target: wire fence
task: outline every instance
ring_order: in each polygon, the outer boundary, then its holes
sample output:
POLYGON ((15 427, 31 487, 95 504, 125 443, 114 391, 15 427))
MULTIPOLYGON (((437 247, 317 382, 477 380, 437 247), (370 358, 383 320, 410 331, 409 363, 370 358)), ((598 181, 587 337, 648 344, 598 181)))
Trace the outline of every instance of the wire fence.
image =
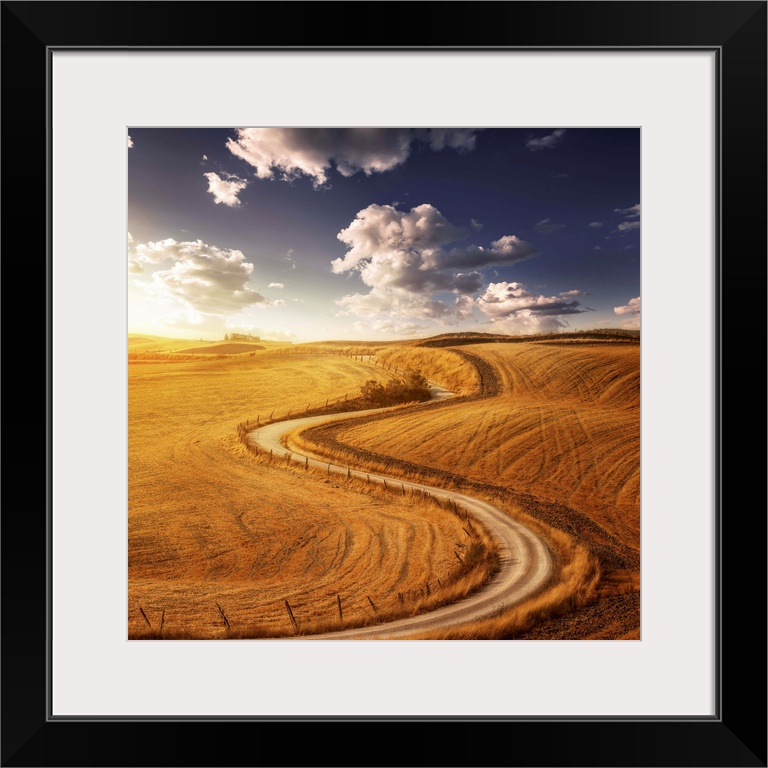
MULTIPOLYGON (((412 615, 438 606, 428 603, 441 603, 439 596, 441 590, 454 585, 463 569, 459 568, 452 573, 426 581, 420 586, 388 594, 344 596, 337 594, 330 598, 298 601, 292 597, 276 600, 272 606, 274 615, 278 606, 284 607, 286 622, 284 630, 275 622, 271 622, 270 630, 264 636, 277 636, 311 634, 358 628, 392 620, 403 615, 412 615)), ((137 612, 129 611, 129 619, 138 620, 143 629, 132 631, 134 637, 151 636, 161 640, 165 636, 170 640, 179 633, 178 619, 174 624, 174 611, 145 604, 136 606, 137 612)), ((227 609, 215 600, 211 600, 209 615, 205 617, 204 624, 216 627, 228 634, 240 634, 255 622, 227 609)))
MULTIPOLYGON (((280 408, 273 409, 269 412, 257 414, 255 418, 249 418, 237 424, 237 432, 240 442, 250 448, 247 436, 250 431, 269 424, 294 418, 351 410, 344 407, 345 402, 351 404, 362 398, 360 389, 334 397, 328 397, 323 401, 310 401, 306 405, 292 406, 284 411, 280 408)), ((387 364, 371 355, 360 355, 340 353, 330 351, 325 354, 333 354, 370 364, 374 369, 378 369, 395 376, 404 376, 408 372, 391 363, 387 364)))

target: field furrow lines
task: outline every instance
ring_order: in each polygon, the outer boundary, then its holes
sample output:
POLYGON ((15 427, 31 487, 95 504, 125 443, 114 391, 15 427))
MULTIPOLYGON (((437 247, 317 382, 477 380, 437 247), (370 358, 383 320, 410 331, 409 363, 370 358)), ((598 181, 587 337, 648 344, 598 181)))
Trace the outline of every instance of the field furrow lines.
MULTIPOLYGON (((164 610, 165 637, 261 638, 294 636, 286 599, 299 623, 301 637, 427 637, 512 636, 537 623, 546 636, 549 617, 639 585, 639 345, 626 343, 569 343, 561 337, 531 341, 426 345, 368 346, 364 360, 326 350, 258 351, 254 356, 198 362, 191 354, 177 362, 147 360, 130 366, 129 503, 129 637, 151 637, 164 610), (357 391, 370 378, 386 383, 412 364, 460 393, 455 398, 379 411, 321 414, 310 409, 357 391), (233 425, 248 419, 249 441, 265 429, 315 425, 266 451, 254 457, 233 435, 233 425), (483 584, 463 564, 475 537, 489 534, 499 548, 497 573, 483 584), (537 557, 548 567, 530 566, 537 557), (226 626, 216 603, 229 617, 226 626)), ((631 636, 634 612, 627 612, 622 636, 631 636)), ((604 623, 613 636, 620 632, 613 618, 604 623)), ((552 619, 552 632, 565 625, 552 619)))

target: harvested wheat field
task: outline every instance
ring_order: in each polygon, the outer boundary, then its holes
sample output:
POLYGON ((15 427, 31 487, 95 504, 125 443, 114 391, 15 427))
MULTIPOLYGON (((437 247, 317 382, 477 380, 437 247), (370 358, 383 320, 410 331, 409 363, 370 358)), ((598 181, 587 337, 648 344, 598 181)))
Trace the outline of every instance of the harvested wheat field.
POLYGON ((487 591, 506 567, 494 532, 440 493, 441 489, 477 499, 530 530, 549 553, 545 584, 515 603, 444 628, 401 635, 422 638, 634 639, 639 637, 639 348, 637 339, 556 340, 500 342, 479 337, 455 346, 422 344, 284 347, 241 354, 190 355, 184 344, 161 360, 146 356, 163 350, 157 343, 129 365, 129 638, 147 639, 303 637, 392 622, 424 614, 487 591), (362 417, 349 412, 371 406, 360 397, 365 382, 395 383, 415 368, 439 384, 450 386, 454 397, 391 407, 362 417), (281 427, 284 442, 259 451, 252 437, 271 423, 281 427), (309 414, 323 422, 309 428, 291 420, 309 414))
MULTIPOLYGON (((563 566, 550 591, 495 619, 441 637, 639 638, 640 442, 639 340, 627 338, 614 341, 563 338, 554 340, 477 343, 434 349, 416 346, 379 350, 381 361, 396 359, 402 365, 418 360, 426 371, 424 353, 435 352, 456 357, 456 371, 472 367, 476 377, 466 376, 466 382, 478 381, 474 394, 425 408, 415 407, 401 413, 315 428, 297 438, 296 444, 334 453, 341 460, 362 462, 404 477, 419 477, 498 501, 513 514, 538 527, 563 566), (574 614, 563 624, 562 614, 574 614)), ((442 357, 434 369, 446 367, 442 357)))
POLYGON ((525 344, 481 344, 461 348, 463 355, 471 354, 491 366, 499 377, 498 394, 438 411, 389 418, 383 431, 376 422, 339 432, 339 440, 354 446, 405 459, 421 465, 452 471, 470 479, 507 487, 566 505, 583 512, 626 546, 637 549, 639 538, 639 345, 563 346, 529 343, 525 344))
POLYGON ((334 355, 258 351, 255 355, 192 358, 187 354, 171 354, 163 361, 134 360, 129 366, 129 576, 128 617, 130 638, 200 639, 287 636, 353 626, 423 611, 478 588, 493 565, 492 546, 479 529, 469 536, 460 517, 428 500, 406 499, 360 483, 321 474, 249 453, 238 440, 237 424, 284 418, 290 409, 299 414, 316 407, 326 408, 355 396, 366 379, 389 380, 391 375, 360 361, 334 355), (455 558, 458 541, 464 552, 474 550, 473 560, 455 558))

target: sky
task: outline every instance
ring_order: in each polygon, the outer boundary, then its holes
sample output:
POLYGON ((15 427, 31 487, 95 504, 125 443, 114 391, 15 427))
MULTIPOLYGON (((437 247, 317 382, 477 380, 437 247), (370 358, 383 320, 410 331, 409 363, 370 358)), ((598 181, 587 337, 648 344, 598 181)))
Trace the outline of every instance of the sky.
POLYGON ((331 340, 395 340, 469 331, 519 335, 590 328, 640 328, 640 130, 633 128, 169 128, 128 129, 128 332, 213 341, 231 332, 296 342, 331 340))

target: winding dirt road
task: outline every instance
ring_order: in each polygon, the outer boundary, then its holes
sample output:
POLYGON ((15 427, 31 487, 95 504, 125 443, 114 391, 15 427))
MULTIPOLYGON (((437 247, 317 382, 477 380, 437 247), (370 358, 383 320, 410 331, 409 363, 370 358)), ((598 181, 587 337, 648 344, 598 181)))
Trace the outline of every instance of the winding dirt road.
MULTIPOLYGON (((256 429, 248 434, 248 441, 262 451, 329 472, 354 477, 394 488, 417 489, 440 499, 453 501, 482 523, 499 543, 500 569, 485 587, 462 600, 419 615, 381 624, 329 633, 303 636, 299 639, 405 639, 421 632, 445 629, 489 617, 502 609, 520 602, 540 590, 550 577, 552 566, 550 553, 544 542, 535 534, 490 503, 462 494, 423 484, 327 463, 288 449, 283 441, 289 432, 323 423, 361 417, 380 412, 387 409, 372 409, 365 411, 308 417, 278 422, 256 429)), ((445 399, 453 394, 448 391, 432 384, 433 399, 445 399)))

